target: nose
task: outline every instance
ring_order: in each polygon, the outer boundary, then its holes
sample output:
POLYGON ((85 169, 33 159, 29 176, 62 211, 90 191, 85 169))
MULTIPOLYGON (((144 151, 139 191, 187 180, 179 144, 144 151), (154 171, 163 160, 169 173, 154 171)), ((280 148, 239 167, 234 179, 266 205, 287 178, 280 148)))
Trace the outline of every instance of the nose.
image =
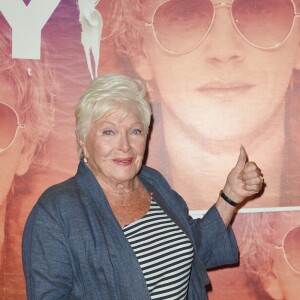
POLYGON ((123 152, 128 152, 130 148, 130 144, 129 139, 127 135, 128 134, 123 133, 121 135, 120 133, 118 144, 118 149, 122 151, 123 152))
POLYGON ((231 14, 230 10, 231 6, 227 4, 217 4, 215 7, 215 17, 211 29, 203 43, 205 60, 210 63, 229 63, 238 62, 243 60, 244 56, 244 42, 232 23, 231 14))

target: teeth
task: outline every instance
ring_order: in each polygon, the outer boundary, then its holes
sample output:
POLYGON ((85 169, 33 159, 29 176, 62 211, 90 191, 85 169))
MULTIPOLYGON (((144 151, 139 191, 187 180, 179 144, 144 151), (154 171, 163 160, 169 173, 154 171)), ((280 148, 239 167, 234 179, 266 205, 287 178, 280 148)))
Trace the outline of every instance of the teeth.
POLYGON ((123 163, 127 163, 131 160, 127 159, 129 160, 125 159, 127 160, 118 160, 119 162, 123 163))

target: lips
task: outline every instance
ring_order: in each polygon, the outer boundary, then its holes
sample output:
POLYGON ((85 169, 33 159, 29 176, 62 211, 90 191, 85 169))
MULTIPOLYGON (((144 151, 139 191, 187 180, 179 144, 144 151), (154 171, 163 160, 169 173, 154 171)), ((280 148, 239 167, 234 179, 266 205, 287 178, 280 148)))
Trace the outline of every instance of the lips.
POLYGON ((126 166, 130 165, 132 163, 133 159, 132 157, 129 157, 125 158, 117 158, 113 159, 114 162, 119 165, 126 166))
POLYGON ((206 96, 214 98, 232 98, 237 96, 241 96, 253 88, 254 86, 253 84, 249 84, 244 82, 227 82, 215 81, 202 85, 199 89, 198 87, 197 91, 206 96))

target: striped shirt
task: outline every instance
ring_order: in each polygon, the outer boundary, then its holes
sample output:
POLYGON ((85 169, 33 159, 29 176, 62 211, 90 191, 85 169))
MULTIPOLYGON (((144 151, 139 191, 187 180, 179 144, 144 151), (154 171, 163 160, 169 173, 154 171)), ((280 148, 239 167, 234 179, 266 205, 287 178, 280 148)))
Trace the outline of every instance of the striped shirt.
POLYGON ((149 291, 152 299, 163 299, 182 300, 186 299, 187 292, 192 262, 194 253, 192 244, 184 232, 174 223, 151 197, 151 205, 149 210, 145 216, 138 220, 123 227, 123 231, 129 242, 137 258, 140 265, 149 291))

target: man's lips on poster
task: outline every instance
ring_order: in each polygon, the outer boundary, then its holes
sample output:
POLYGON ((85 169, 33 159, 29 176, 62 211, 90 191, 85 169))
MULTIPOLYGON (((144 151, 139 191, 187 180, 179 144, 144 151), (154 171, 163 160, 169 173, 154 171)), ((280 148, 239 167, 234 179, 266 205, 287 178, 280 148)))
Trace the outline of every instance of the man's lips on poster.
POLYGON ((211 82, 204 84, 198 88, 197 87, 197 91, 204 95, 208 97, 217 98, 231 98, 243 95, 252 89, 255 85, 241 81, 227 81, 229 82, 221 81, 211 81, 211 82))

